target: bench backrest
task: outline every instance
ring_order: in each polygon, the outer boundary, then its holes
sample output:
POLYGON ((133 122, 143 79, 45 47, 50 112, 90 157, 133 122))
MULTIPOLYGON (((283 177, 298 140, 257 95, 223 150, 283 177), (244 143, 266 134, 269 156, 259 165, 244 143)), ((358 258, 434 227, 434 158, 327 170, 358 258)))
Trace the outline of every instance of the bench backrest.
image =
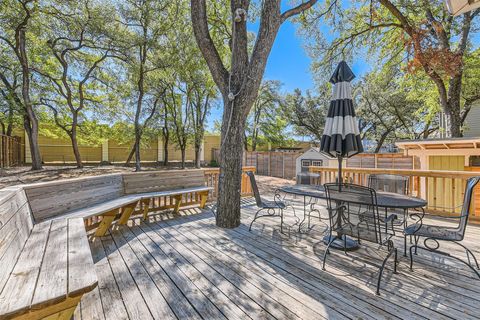
POLYGON ((122 174, 107 175, 64 180, 40 183, 24 186, 25 191, 35 222, 37 222, 74 210, 79 209, 120 197, 123 193, 122 174))
POLYGON ((29 207, 28 200, 22 187, 10 187, 0 190, 0 280, 0 292, 2 291, 9 276, 14 267, 17 260, 33 227, 32 216, 29 207))
POLYGON ((197 170, 192 169, 188 170, 178 170, 158 171, 135 173, 128 173, 123 175, 124 190, 125 194, 131 194, 151 192, 164 191, 187 188, 202 186, 205 186, 205 175, 203 170, 199 169, 197 170))

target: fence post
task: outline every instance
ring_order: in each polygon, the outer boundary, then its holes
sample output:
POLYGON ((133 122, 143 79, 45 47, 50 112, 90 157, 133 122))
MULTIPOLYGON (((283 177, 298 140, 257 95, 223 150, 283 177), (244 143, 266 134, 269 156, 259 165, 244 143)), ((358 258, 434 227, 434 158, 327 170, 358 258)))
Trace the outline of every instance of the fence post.
POLYGON ((108 139, 103 142, 101 148, 102 146, 102 162, 108 163, 109 161, 109 146, 108 139))

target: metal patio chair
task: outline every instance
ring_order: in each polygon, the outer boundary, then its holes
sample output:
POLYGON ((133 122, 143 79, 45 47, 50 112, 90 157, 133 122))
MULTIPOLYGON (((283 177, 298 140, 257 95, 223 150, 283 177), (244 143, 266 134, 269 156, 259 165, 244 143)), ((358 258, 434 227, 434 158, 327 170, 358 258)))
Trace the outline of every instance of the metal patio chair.
POLYGON ((461 212, 459 216, 449 217, 434 215, 429 214, 428 217, 437 217, 452 221, 457 221, 457 225, 452 227, 442 226, 423 224, 423 220, 424 214, 420 215, 416 215, 418 219, 416 223, 408 226, 405 230, 405 235, 412 235, 414 238, 414 243, 410 248, 410 270, 413 270, 413 250, 417 255, 417 250, 421 249, 453 258, 469 267, 480 279, 480 268, 477 259, 470 249, 461 243, 464 238, 470 212, 470 207, 474 189, 480 180, 480 176, 467 179, 463 204, 461 212), (440 246, 440 241, 446 241, 457 245, 461 247, 465 250, 467 261, 453 255, 448 252, 439 250, 440 246), (420 237, 424 237, 424 246, 419 246, 418 244, 420 237))
POLYGON ((359 242, 363 240, 371 242, 387 248, 387 253, 382 263, 379 267, 379 273, 377 283, 376 294, 380 295, 380 288, 381 278, 387 261, 393 254, 394 258, 394 273, 397 273, 397 250, 394 246, 392 238, 394 234, 392 222, 396 219, 396 215, 390 215, 387 220, 391 227, 387 229, 383 227, 385 221, 382 220, 378 211, 376 193, 374 189, 359 185, 342 183, 344 184, 329 183, 324 185, 326 193, 327 203, 330 219, 330 239, 324 254, 323 265, 322 269, 325 270, 325 265, 327 256, 330 252, 330 247, 335 240, 341 239, 344 243, 343 247, 346 255, 347 240, 346 236, 350 236, 359 242), (333 232, 337 232, 337 237, 332 237, 333 232), (371 219, 364 219, 363 216, 369 216, 371 219))
POLYGON ((256 203, 256 204, 259 209, 255 214, 254 218, 251 222, 249 227, 249 231, 251 230, 252 226, 256 219, 263 217, 268 217, 279 216, 281 221, 280 226, 281 231, 283 234, 283 213, 284 209, 288 206, 281 198, 277 193, 274 197, 274 200, 266 200, 261 197, 256 182, 254 173, 252 171, 248 171, 245 173, 249 176, 251 185, 256 203), (261 213, 266 212, 267 213, 259 215, 261 213))
POLYGON ((409 177, 405 176, 389 174, 369 174, 368 185, 369 187, 377 191, 382 191, 407 195, 408 193, 408 189, 409 177))

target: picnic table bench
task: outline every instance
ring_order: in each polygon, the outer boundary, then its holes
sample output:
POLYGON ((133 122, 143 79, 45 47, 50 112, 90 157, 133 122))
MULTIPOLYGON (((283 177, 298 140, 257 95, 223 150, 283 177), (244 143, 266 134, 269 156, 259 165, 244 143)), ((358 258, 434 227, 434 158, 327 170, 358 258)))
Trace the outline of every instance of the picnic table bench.
POLYGON ((70 319, 82 296, 98 285, 84 221, 92 217, 101 217, 94 236, 104 236, 117 217, 119 224, 125 224, 133 213, 141 213, 146 220, 149 213, 172 207, 176 213, 184 206, 197 205, 203 208, 206 203, 211 187, 206 187, 203 170, 172 170, 167 171, 125 174, 116 174, 56 181, 5 188, 0 191, 0 319, 70 319))

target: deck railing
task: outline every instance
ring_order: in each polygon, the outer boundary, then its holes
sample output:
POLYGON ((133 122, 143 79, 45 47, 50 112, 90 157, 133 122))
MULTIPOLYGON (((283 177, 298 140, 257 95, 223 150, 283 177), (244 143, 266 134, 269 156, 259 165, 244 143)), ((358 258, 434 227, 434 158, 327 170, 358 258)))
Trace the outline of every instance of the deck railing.
MULTIPOLYGON (((350 168, 343 168, 342 173, 343 179, 350 182, 362 185, 368 185, 368 176, 372 174, 392 174, 405 176, 409 176, 409 184, 408 189, 410 195, 420 197, 428 201, 428 205, 426 209, 429 212, 448 215, 454 215, 460 212, 463 199, 466 180, 471 177, 479 175, 480 172, 462 171, 424 170, 384 169, 350 168)), ((338 174, 338 169, 331 167, 310 167, 310 171, 320 174, 318 183, 322 184, 336 181, 338 174)), ((480 188, 477 186, 472 203, 472 219, 480 221, 480 188)))
MULTIPOLYGON (((209 169, 204 169, 206 185, 213 187, 213 191, 209 194, 211 199, 216 199, 218 194, 218 186, 220 170, 219 168, 207 168, 209 169)), ((249 178, 244 172, 251 171, 256 172, 256 168, 253 166, 246 166, 242 168, 243 174, 242 173, 241 191, 241 196, 249 196, 253 194, 249 178)))

